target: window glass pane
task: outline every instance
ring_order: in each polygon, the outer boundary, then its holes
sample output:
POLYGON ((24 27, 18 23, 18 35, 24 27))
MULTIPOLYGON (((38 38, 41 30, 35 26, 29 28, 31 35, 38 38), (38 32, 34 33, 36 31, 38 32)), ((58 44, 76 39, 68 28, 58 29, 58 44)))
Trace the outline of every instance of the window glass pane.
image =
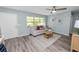
POLYGON ((39 19, 39 17, 35 17, 34 19, 39 19))
POLYGON ((33 26, 33 23, 27 23, 27 26, 33 26))
POLYGON ((33 17, 31 17, 27 16, 26 19, 27 17, 26 22, 27 22, 27 26, 33 26, 33 17))
POLYGON ((39 21, 39 17, 35 17, 34 20, 35 24, 37 22, 38 23, 39 21))
POLYGON ((33 19, 33 17, 31 17, 27 16, 27 19, 33 19))
POLYGON ((40 23, 45 23, 45 20, 44 19, 40 19, 40 23))
POLYGON ((39 18, 44 20, 44 18, 40 18, 42 17, 39 18))
POLYGON ((32 23, 33 23, 33 17, 27 17, 27 22, 32 23))
POLYGON ((35 17, 34 20, 34 25, 37 26, 39 22, 39 17, 35 17))
POLYGON ((34 21, 35 22, 39 23, 40 22, 38 18, 37 21, 35 18, 34 21))
POLYGON ((42 19, 40 19, 40 23, 44 23, 45 21, 42 19))
POLYGON ((40 18, 40 25, 45 25, 45 19, 44 18, 40 18))
POLYGON ((28 20, 30 19, 27 19, 27 22, 32 23, 33 23, 33 20, 32 19, 28 20))

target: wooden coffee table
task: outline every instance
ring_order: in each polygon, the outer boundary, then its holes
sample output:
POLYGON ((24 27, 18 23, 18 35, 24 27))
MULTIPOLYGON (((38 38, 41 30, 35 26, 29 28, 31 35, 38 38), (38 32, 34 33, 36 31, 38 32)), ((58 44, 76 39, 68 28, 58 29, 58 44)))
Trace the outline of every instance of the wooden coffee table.
POLYGON ((45 31, 44 33, 44 37, 47 38, 49 38, 53 36, 53 32, 51 31, 45 31))

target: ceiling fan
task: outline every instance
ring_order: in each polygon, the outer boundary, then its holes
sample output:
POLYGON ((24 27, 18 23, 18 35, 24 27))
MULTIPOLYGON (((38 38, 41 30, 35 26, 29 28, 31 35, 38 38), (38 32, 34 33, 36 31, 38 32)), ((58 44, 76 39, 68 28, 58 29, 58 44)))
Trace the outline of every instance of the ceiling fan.
POLYGON ((47 8, 47 10, 49 10, 51 14, 56 12, 57 11, 66 10, 68 8, 58 8, 55 6, 51 6, 51 8, 47 8))

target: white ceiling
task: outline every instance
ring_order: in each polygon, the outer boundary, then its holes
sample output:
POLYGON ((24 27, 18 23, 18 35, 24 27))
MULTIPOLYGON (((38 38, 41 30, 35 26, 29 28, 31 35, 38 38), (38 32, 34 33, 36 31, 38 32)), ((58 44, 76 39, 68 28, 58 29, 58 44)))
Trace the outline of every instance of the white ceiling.
MULTIPOLYGON (((35 13, 45 15, 50 15, 50 12, 47 10, 46 9, 51 7, 47 6, 3 6, 6 8, 14 9, 23 11, 35 13)), ((67 11, 78 11, 79 10, 79 6, 57 6, 57 8, 59 8, 66 7, 67 9, 68 10, 61 11, 57 11, 57 13, 61 13, 67 11)))

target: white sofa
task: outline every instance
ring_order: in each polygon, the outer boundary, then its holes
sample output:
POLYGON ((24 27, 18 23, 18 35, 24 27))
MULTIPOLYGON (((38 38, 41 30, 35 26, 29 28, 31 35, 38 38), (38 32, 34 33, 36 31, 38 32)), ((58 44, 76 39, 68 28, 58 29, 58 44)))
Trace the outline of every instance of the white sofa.
POLYGON ((31 31, 30 34, 34 35, 32 36, 36 36, 42 34, 43 34, 44 30, 45 29, 37 30, 36 27, 31 27, 30 30, 31 31))
POLYGON ((1 36, 0 34, 0 44, 3 43, 4 43, 4 36, 1 36))

